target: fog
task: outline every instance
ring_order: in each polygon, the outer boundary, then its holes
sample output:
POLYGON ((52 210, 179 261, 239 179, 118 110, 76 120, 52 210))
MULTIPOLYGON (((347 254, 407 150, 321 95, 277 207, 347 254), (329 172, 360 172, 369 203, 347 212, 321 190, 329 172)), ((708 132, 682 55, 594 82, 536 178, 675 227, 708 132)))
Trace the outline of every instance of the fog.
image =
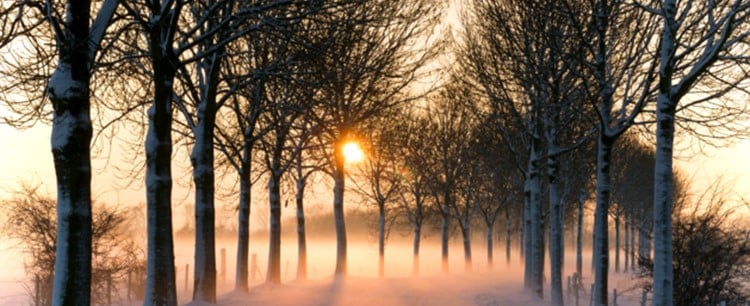
MULTIPOLYGON (((459 236, 451 237, 449 259, 449 274, 441 273, 439 235, 430 234, 423 239, 420 251, 418 276, 412 273, 412 238, 392 232, 386 244, 385 278, 378 278, 378 256, 376 239, 367 235, 353 235, 349 240, 348 278, 333 279, 336 246, 333 237, 315 237, 308 239, 308 281, 296 281, 297 245, 296 237, 287 235, 282 238, 282 285, 270 285, 264 283, 268 252, 268 243, 263 234, 253 235, 250 244, 251 254, 257 255, 257 265, 262 275, 253 275, 250 294, 241 294, 234 292, 236 252, 236 239, 232 237, 217 237, 217 272, 219 305, 367 305, 549 305, 548 301, 538 299, 523 290, 523 267, 517 247, 512 249, 510 262, 506 264, 504 238, 495 242, 493 268, 488 266, 484 239, 474 239, 472 246, 472 271, 465 270, 463 250, 459 236), (225 252, 223 271, 221 249, 225 252)), ((22 253, 7 242, 0 244, 0 260, 4 263, 4 270, 0 279, 0 305, 27 305, 32 301, 28 288, 33 288, 31 278, 24 274, 22 253)), ((191 237, 179 236, 175 239, 175 261, 179 305, 204 305, 190 302, 192 295, 193 242, 191 237), (187 281, 184 272, 188 268, 187 281)), ((612 272, 610 276, 610 287, 619 291, 618 305, 638 305, 639 291, 631 289, 634 283, 629 274, 619 274, 612 272)), ((575 251, 570 245, 565 255, 564 277, 571 276, 575 268, 575 251)), ((590 249, 584 251, 584 284, 591 285, 590 249)), ((140 305, 140 301, 126 301, 125 294, 121 292, 121 301, 113 305, 140 305)), ((582 295, 581 305, 588 305, 587 295, 582 295)), ((549 295, 548 283, 545 283, 545 296, 549 295)), ((571 296, 570 304, 574 304, 571 296)))

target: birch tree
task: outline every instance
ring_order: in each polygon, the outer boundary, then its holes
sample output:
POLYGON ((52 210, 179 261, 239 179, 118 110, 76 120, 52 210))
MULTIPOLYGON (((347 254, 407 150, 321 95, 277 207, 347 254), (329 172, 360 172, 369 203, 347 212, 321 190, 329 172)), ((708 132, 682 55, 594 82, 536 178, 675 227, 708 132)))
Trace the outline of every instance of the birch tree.
MULTIPOLYGON (((653 273, 654 295, 654 305, 673 305, 673 298, 672 213, 674 180, 672 163, 676 121, 689 121, 697 105, 714 102, 737 88, 747 77, 745 64, 747 48, 746 39, 750 32, 747 26, 747 17, 750 12, 750 2, 741 0, 678 3, 674 0, 659 1, 659 6, 640 5, 648 12, 657 15, 662 23, 660 30, 660 53, 658 73, 658 94, 656 106, 656 157, 654 199, 654 268, 653 273), (696 87, 700 89, 696 97, 686 96, 696 87), (683 112, 682 119, 676 114, 687 107, 691 109, 683 112)), ((711 122, 711 119, 726 118, 738 112, 731 110, 743 108, 734 106, 732 102, 726 100, 713 110, 719 109, 723 114, 715 116, 701 114, 696 116, 701 122, 711 122)))
MULTIPOLYGON (((52 105, 52 126, 51 145, 57 182, 57 223, 55 269, 52 298, 52 305, 88 305, 91 301, 92 240, 91 177, 90 149, 93 130, 91 120, 91 81, 100 47, 117 9, 119 1, 109 0, 95 6, 89 1, 66 1, 63 5, 33 1, 18 3, 2 3, 3 27, 2 48, 13 47, 13 42, 48 37, 54 49, 52 57, 37 54, 44 59, 57 58, 52 75, 47 76, 46 95, 52 105)), ((44 49, 40 48, 31 52, 38 52, 44 49)), ((38 71, 38 75, 44 75, 43 71, 38 71)))

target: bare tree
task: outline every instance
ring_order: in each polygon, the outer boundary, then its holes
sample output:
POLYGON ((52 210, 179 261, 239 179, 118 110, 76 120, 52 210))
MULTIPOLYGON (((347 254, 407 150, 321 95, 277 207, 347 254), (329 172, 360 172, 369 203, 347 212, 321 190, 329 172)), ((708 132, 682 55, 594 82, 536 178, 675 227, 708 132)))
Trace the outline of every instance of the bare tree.
POLYGON ((357 131, 363 121, 378 116, 383 112, 409 99, 405 91, 416 80, 423 65, 432 53, 420 48, 429 33, 439 7, 426 1, 414 1, 407 4, 384 0, 362 0, 351 2, 320 19, 326 20, 328 26, 320 31, 327 39, 317 47, 322 56, 318 63, 321 75, 325 76, 320 83, 321 90, 315 110, 315 125, 321 126, 321 141, 330 148, 323 158, 330 160, 327 172, 334 178, 334 195, 333 205, 337 239, 337 254, 335 274, 342 275, 346 273, 347 243, 344 219, 345 166, 342 147, 357 131))
MULTIPOLYGON (((90 304, 92 252, 91 166, 90 149, 93 130, 91 120, 91 80, 100 47, 118 6, 118 0, 107 0, 100 5, 97 12, 92 14, 92 1, 67 1, 63 4, 38 1, 28 1, 20 3, 3 3, 0 10, 3 22, 1 43, 2 47, 12 47, 14 41, 32 41, 38 43, 46 38, 55 50, 48 54, 41 44, 30 52, 41 59, 29 62, 50 65, 55 57, 57 61, 52 75, 45 75, 46 66, 23 66, 28 63, 9 63, 6 67, 24 67, 32 69, 32 78, 20 80, 39 85, 39 81, 46 80, 46 95, 52 105, 52 151, 57 181, 57 210, 55 274, 52 305, 90 304)), ((29 103, 40 108, 28 108, 22 112, 35 118, 42 114, 43 95, 30 94, 29 103)), ((44 87, 35 87, 35 92, 44 87)))

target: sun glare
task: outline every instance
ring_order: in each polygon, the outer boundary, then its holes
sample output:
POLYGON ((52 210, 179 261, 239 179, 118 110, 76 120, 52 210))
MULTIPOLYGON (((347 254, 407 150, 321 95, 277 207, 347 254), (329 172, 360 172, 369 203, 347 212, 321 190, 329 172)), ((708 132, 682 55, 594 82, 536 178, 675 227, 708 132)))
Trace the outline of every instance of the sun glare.
POLYGON ((361 162, 364 158, 364 154, 359 145, 355 142, 348 142, 343 147, 343 152, 346 162, 353 163, 361 162))

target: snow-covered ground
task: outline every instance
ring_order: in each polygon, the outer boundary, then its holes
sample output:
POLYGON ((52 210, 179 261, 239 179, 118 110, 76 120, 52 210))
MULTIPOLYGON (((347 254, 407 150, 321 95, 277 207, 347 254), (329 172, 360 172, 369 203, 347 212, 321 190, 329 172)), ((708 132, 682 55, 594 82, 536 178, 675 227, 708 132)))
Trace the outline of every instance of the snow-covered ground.
MULTIPOLYGON (((259 305, 479 305, 519 305, 526 306, 549 305, 549 301, 535 298, 523 290, 523 270, 517 249, 512 250, 512 261, 506 265, 503 243, 496 245, 494 269, 487 269, 486 250, 480 240, 473 243, 473 271, 464 271, 463 252, 457 240, 452 242, 450 253, 450 274, 440 273, 440 249, 437 243, 438 237, 428 237, 423 245, 420 260, 420 275, 412 275, 412 261, 410 240, 397 237, 386 244, 386 278, 377 278, 377 244, 372 238, 361 241, 350 241, 349 252, 349 277, 342 279, 332 278, 335 256, 335 244, 330 240, 310 240, 308 245, 309 253, 308 275, 309 281, 303 282, 295 281, 296 269, 296 241, 290 239, 282 247, 282 285, 275 286, 264 284, 260 275, 251 284, 251 291, 248 295, 233 292, 235 246, 232 240, 217 240, 217 268, 221 270, 220 251, 224 247, 226 256, 226 278, 219 280, 219 306, 259 305)), ((0 258, 3 268, 0 274, 0 306, 30 305, 31 300, 24 287, 23 258, 18 250, 12 249, 7 243, 1 245, 0 258)), ((192 264, 192 243, 188 241, 178 241, 176 254, 178 299, 182 305, 196 306, 201 304, 189 303, 191 297, 192 269, 188 270, 188 280, 185 279, 185 267, 192 264)), ((639 291, 627 291, 633 285, 628 275, 610 272, 610 291, 616 287, 619 293, 618 306, 638 305, 639 291)), ((259 270, 266 271, 267 242, 262 241, 251 241, 251 252, 257 254, 259 270)), ((575 265, 573 249, 568 249, 565 258, 564 278, 572 274, 575 265)), ((591 252, 587 249, 584 253, 584 287, 591 284, 589 256, 591 252)), ((580 305, 588 305, 588 295, 582 295, 580 305)), ((575 305, 574 300, 566 297, 566 305, 575 305)), ((545 283, 545 296, 549 296, 549 284, 545 283)), ((131 305, 140 305, 140 301, 131 301, 131 305)), ((128 305, 126 301, 114 305, 128 305)))

